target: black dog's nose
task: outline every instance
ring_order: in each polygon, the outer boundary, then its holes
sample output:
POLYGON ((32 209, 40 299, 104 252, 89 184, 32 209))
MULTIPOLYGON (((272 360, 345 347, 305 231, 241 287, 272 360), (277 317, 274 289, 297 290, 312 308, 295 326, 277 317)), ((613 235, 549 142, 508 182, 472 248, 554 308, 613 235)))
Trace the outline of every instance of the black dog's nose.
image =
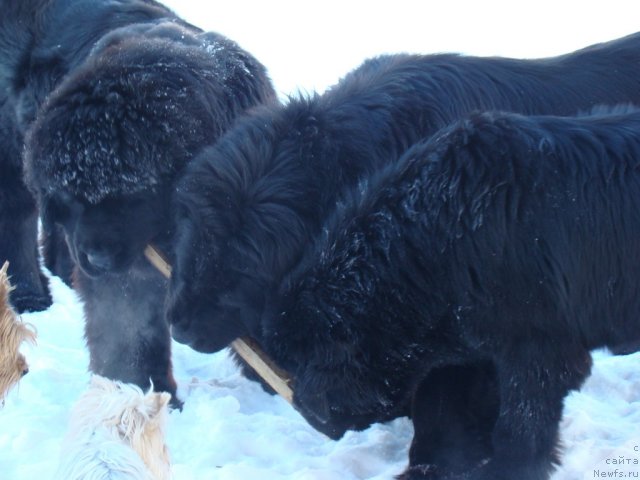
POLYGON ((29 373, 29 368, 27 367, 25 367, 22 372, 22 377, 26 376, 25 375, 29 373))

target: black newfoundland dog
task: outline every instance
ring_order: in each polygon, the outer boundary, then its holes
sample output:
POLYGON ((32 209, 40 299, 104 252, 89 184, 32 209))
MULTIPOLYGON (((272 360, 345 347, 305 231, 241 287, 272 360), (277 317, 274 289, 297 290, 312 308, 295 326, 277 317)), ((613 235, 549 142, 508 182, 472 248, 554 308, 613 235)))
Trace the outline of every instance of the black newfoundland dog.
MULTIPOLYGON (((96 49, 96 43, 113 31, 129 25, 134 29, 167 21, 187 26, 167 8, 150 0, 0 0, 0 105, 4 105, 0 120, 0 190, 0 261, 10 260, 9 272, 16 288, 11 294, 11 301, 18 311, 33 311, 45 309, 51 304, 47 280, 42 276, 37 259, 37 227, 38 215, 35 200, 22 181, 21 158, 24 136, 46 96, 72 71, 80 66, 96 49)), ((43 232, 45 264, 55 273, 69 283, 72 266, 63 236, 56 226, 43 222, 43 232)))
POLYGON ((476 114, 415 145, 395 164, 385 168, 345 196, 344 202, 323 226, 323 234, 285 278, 263 312, 261 327, 263 347, 285 368, 294 373, 299 403, 342 405, 359 412, 376 411, 381 404, 398 402, 395 391, 409 396, 426 377, 448 374, 450 383, 470 380, 452 375, 467 365, 481 373, 493 371, 494 383, 461 392, 471 403, 470 417, 454 420, 450 426, 476 430, 479 445, 456 452, 449 451, 448 432, 440 430, 453 402, 462 401, 461 396, 438 398, 422 391, 414 407, 415 436, 407 479, 545 480, 558 459, 556 448, 564 397, 590 374, 592 348, 617 346, 640 337, 640 135, 640 112, 579 118, 526 117, 515 114, 476 114), (463 473, 457 455, 477 458, 463 473), (483 441, 486 457, 477 459, 483 441))
POLYGON ((258 337, 274 360, 294 374, 296 402, 320 418, 336 414, 374 415, 384 407, 413 399, 414 440, 406 479, 491 480, 546 480, 558 458, 556 447, 564 397, 589 375, 592 349, 640 339, 640 215, 640 112, 587 118, 525 117, 514 114, 477 114, 415 145, 398 161, 353 188, 322 227, 322 234, 281 282, 275 295, 267 297, 258 323, 245 325, 247 332, 258 337))
MULTIPOLYGON (((174 338, 202 352, 213 352, 226 346, 237 337, 250 334, 263 343, 265 306, 276 293, 283 279, 298 263, 304 252, 321 233, 324 221, 333 210, 342 190, 349 189, 381 167, 394 162, 410 145, 472 110, 494 108, 529 113, 571 114, 599 103, 640 100, 640 34, 608 43, 596 45, 562 57, 533 61, 441 55, 426 56, 408 55, 385 56, 369 60, 322 96, 290 101, 286 107, 266 108, 233 127, 219 142, 190 163, 178 189, 176 206, 178 227, 176 256, 167 310, 174 338)), ((393 381, 375 405, 368 403, 364 409, 345 401, 354 395, 345 392, 344 401, 314 406, 307 395, 304 406, 296 396, 295 403, 314 426, 335 439, 347 429, 357 429, 408 413, 411 392, 397 390, 393 381)), ((302 317, 294 328, 303 334, 312 329, 302 317)), ((351 389, 376 390, 384 386, 352 384, 351 389)), ((280 331, 284 339, 297 333, 280 331)), ((491 372, 481 371, 477 374, 491 378, 491 372)))
POLYGON ((147 387, 151 378, 155 388, 175 394, 175 383, 171 375, 169 331, 163 312, 166 281, 145 259, 143 252, 146 245, 152 243, 169 253, 173 232, 170 203, 176 180, 185 166, 202 147, 215 141, 239 115, 257 104, 274 100, 275 96, 263 66, 234 43, 217 34, 206 33, 169 20, 161 22, 131 25, 111 31, 96 44, 91 55, 68 75, 42 105, 26 139, 25 180, 36 196, 45 222, 63 228, 76 269, 74 281, 85 303, 86 336, 90 352, 90 370, 98 374, 147 387))

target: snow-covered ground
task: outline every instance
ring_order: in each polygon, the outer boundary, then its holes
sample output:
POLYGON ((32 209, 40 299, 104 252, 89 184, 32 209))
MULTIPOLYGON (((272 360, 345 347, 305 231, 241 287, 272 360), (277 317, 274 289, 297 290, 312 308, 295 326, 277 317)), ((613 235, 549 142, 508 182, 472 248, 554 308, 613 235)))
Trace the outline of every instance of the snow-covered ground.
MULTIPOLYGON (((185 401, 183 412, 174 411, 170 414, 167 437, 176 480, 353 480, 367 479, 390 480, 405 467, 413 428, 407 419, 399 419, 386 425, 375 425, 362 432, 350 432, 338 441, 332 441, 312 429, 283 399, 266 394, 255 384, 243 378, 225 352, 213 355, 198 354, 174 343, 174 364, 181 398, 185 401)), ((0 480, 45 480, 50 478, 58 461, 60 442, 66 431, 70 408, 86 386, 88 357, 82 338, 82 310, 76 294, 54 277, 52 283, 55 304, 46 312, 24 315, 23 319, 36 327, 39 335, 38 346, 25 348, 32 370, 11 393, 0 413, 0 480)), ((594 470, 613 474, 616 470, 634 472, 640 479, 640 451, 640 354, 617 358, 601 352, 597 354, 593 374, 581 391, 568 396, 562 428, 564 463, 552 480, 585 480, 595 478, 594 470)))
MULTIPOLYGON (((267 66, 280 94, 325 89, 366 57, 380 53, 404 51, 423 52, 459 51, 471 54, 537 57, 557 54, 630 33, 639 28, 640 4, 634 1, 583 2, 542 0, 523 4, 519 2, 433 2, 410 0, 353 2, 329 0, 318 2, 286 0, 269 2, 254 0, 171 0, 166 2, 194 24, 224 33, 249 50, 267 66)), ((339 441, 332 441, 313 430, 284 400, 265 394, 258 386, 242 378, 225 352, 203 356, 175 343, 173 359, 184 410, 170 414, 167 441, 173 458, 175 480, 318 480, 389 479, 404 469, 413 428, 405 418, 385 425, 375 425, 363 432, 351 432, 339 441)), ((82 337, 82 307, 75 294, 54 277, 51 284, 55 303, 47 312, 23 315, 24 320, 35 325, 39 335, 38 346, 24 348, 32 369, 0 410, 0 480, 46 480, 54 473, 71 406, 88 383, 88 357, 82 337)), ((640 478, 640 354, 617 358, 598 351, 592 376, 582 389, 567 398, 561 434, 564 447, 563 464, 552 480, 583 480, 597 478, 640 478)))

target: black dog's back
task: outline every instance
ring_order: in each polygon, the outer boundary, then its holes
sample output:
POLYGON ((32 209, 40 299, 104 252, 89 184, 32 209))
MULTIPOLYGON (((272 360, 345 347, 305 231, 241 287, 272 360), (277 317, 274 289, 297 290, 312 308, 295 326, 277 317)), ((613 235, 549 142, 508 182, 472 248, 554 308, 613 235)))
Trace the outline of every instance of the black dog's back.
MULTIPOLYGON (((324 226, 326 237, 315 245, 319 249, 305 257, 284 284, 295 285, 297 276, 311 266, 322 272, 323 283, 317 284, 321 290, 334 289, 343 298, 350 292, 354 303, 367 304, 367 291, 339 286, 344 278, 353 278, 344 269, 386 263, 381 271, 402 275, 413 272, 417 285, 428 285, 433 277, 453 277, 456 288, 449 291, 451 305, 460 305, 490 296, 484 304, 497 309, 496 298, 522 305, 533 292, 552 294, 559 310, 573 318, 572 324, 581 327, 591 318, 607 331, 586 327, 579 335, 587 349, 615 345, 638 333, 639 326, 633 314, 622 314, 625 305, 640 306, 640 299, 636 302, 635 262, 640 262, 640 248, 634 240, 640 233, 640 136, 640 112, 572 118, 550 117, 527 117, 514 114, 478 114, 445 129, 411 148, 398 162, 382 170, 344 198, 344 204, 324 226), (523 287, 521 300, 514 293, 513 275, 502 284, 495 282, 506 272, 539 279, 540 284, 523 287), (371 251, 360 239, 369 237, 377 248, 376 239, 386 239, 383 251, 371 251), (619 312, 618 322, 599 320, 612 317, 612 312, 619 312)), ((365 273, 375 276, 377 287, 388 292, 398 291, 397 286, 380 284, 382 277, 374 267, 365 273)), ((420 293, 425 296, 449 287, 444 283, 436 290, 432 284, 420 293)), ((362 316, 375 315, 376 306, 369 312, 362 308, 362 316)))
POLYGON ((116 1, 88 0, 27 0, 19 2, 6 2, 2 5, 3 17, 0 21, 0 64, 6 76, 5 80, 17 99, 16 113, 23 134, 34 118, 38 107, 68 72, 82 64, 102 36, 118 28, 135 24, 150 24, 168 20, 184 24, 172 11, 157 2, 145 0, 120 0, 116 1))
MULTIPOLYGON (((548 318, 561 318, 572 326, 572 333, 589 349, 605 346, 614 347, 640 336, 640 325, 637 320, 640 309, 640 289, 636 278, 640 268, 640 247, 636 240, 640 234, 640 143, 640 112, 574 119, 477 116, 469 121, 469 127, 461 130, 466 142, 449 158, 451 165, 441 161, 433 174, 452 180, 460 174, 458 194, 451 197, 450 207, 466 205, 467 209, 459 214, 456 228, 460 229, 459 253, 501 251, 497 256, 468 256, 465 263, 477 272, 476 282, 483 285, 493 284, 493 296, 500 297, 502 292, 510 300, 501 307, 531 304, 531 298, 546 298, 549 303, 548 318), (469 151, 473 162, 467 165, 464 151, 469 151)), ((520 320, 527 323, 529 315, 523 311, 520 320)), ((468 295, 480 294, 477 289, 470 288, 468 295)), ((498 302, 493 308, 501 309, 498 302)))
MULTIPOLYGON (((613 41, 595 45, 565 55, 535 60, 517 59, 502 57, 477 57, 454 54, 435 54, 431 55, 401 54, 381 56, 367 60, 318 99, 323 108, 330 109, 361 108, 371 119, 368 126, 373 127, 372 138, 377 131, 372 119, 377 119, 380 125, 390 125, 395 129, 393 133, 399 140, 414 132, 430 133, 475 110, 500 110, 528 114, 573 115, 580 112, 587 112, 597 105, 613 105, 621 103, 640 103, 639 84, 637 66, 640 56, 640 32, 613 41), (385 111, 393 117, 384 122, 382 115, 385 111)), ((419 134, 406 140, 411 144, 423 137, 419 134)))

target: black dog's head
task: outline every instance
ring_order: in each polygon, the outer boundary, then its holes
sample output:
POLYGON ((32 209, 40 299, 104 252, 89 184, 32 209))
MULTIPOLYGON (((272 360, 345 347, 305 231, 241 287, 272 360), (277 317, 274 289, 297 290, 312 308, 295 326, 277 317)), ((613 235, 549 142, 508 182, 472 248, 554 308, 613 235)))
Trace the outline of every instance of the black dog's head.
POLYGON ((311 172, 315 165, 301 153, 306 126, 300 127, 290 118, 292 111, 265 107, 239 123, 210 148, 204 151, 188 165, 178 185, 175 197, 176 213, 175 261, 170 288, 167 315, 173 326, 172 333, 175 339, 200 351, 209 352, 224 348, 239 335, 250 334, 259 341, 261 336, 260 321, 265 304, 280 276, 293 264, 304 244, 318 224, 317 186, 309 185, 317 181, 311 172))
POLYGON ((256 291, 256 298, 251 299, 244 295, 239 299, 236 293, 242 291, 239 283, 249 284, 254 282, 245 266, 247 259, 239 258, 233 250, 224 244, 224 240, 211 234, 211 230, 207 230, 202 227, 203 217, 182 202, 177 205, 176 237, 174 245, 175 262, 173 266, 167 305, 167 318, 172 325, 172 337, 198 351, 210 353, 226 347, 236 338, 248 333, 244 320, 255 316, 256 312, 249 312, 250 307, 261 305, 263 292, 256 291))
POLYGON ((43 105, 27 136, 25 160, 25 180, 38 199, 43 218, 49 225, 58 224, 64 227, 73 260, 89 277, 109 272, 123 272, 143 253, 144 246, 161 232, 170 229, 169 198, 172 184, 194 149, 207 142, 199 107, 194 108, 194 118, 188 117, 189 104, 179 93, 189 82, 178 73, 171 71, 159 72, 158 58, 162 42, 152 42, 139 48, 128 47, 94 59, 68 77, 43 105), (131 61, 134 66, 122 65, 131 61))
MULTIPOLYGON (((337 271, 335 262, 330 266, 320 263, 318 269, 305 265, 284 282, 276 296, 272 297, 263 317, 264 347, 278 365, 290 373, 294 379, 293 405, 314 428, 333 439, 338 439, 348 430, 361 430, 376 422, 383 422, 408 414, 409 378, 413 373, 407 362, 394 346, 385 344, 394 336, 384 331, 374 314, 368 312, 357 303, 363 295, 356 289, 345 291, 338 289, 333 273, 337 271)), ((325 250, 325 258, 331 258, 331 253, 325 250)), ((380 316, 387 316, 387 312, 380 312, 380 316)))
MULTIPOLYGON (((106 199, 162 189, 173 182, 177 174, 198 150, 209 143, 211 135, 225 122, 211 109, 211 103, 218 100, 219 85, 209 86, 206 76, 213 63, 204 51, 163 38, 145 38, 141 35, 131 35, 131 38, 124 36, 88 58, 84 64, 67 76, 41 107, 26 139, 25 172, 26 181, 38 198, 50 196, 58 192, 63 192, 95 206, 106 199)), ((181 29, 185 36, 190 36, 189 30, 181 29)))
POLYGON ((61 225, 64 229, 67 242, 73 260, 86 275, 93 277, 108 273, 125 272, 141 254, 147 244, 162 233, 168 230, 167 221, 169 208, 167 192, 153 192, 149 191, 105 199, 94 205, 64 192, 58 192, 41 200, 44 221, 61 225))
POLYGON ((256 319, 263 305, 266 286, 261 283, 259 267, 264 252, 273 249, 262 243, 259 231, 252 233, 247 228, 255 199, 247 188, 253 182, 252 177, 258 174, 259 162, 267 163, 272 152, 268 146, 271 134, 266 127, 259 133, 240 127, 228 133, 214 146, 207 149, 191 162, 177 187, 175 195, 175 213, 176 237, 174 245, 175 262, 173 268, 168 299, 167 317, 172 325, 172 335, 178 341, 189 345, 198 351, 211 352, 224 348, 237 337, 249 332, 244 322, 256 319), (262 149, 259 142, 264 142, 266 148, 262 149))
POLYGON ((214 34, 203 34, 173 22, 166 22, 151 26, 139 25, 115 30, 94 47, 94 53, 65 79, 41 107, 26 140, 25 178, 49 222, 64 225, 75 261, 89 275, 125 269, 154 236, 168 229, 171 221, 169 199, 175 182, 185 166, 199 150, 213 141, 230 125, 236 115, 253 105, 270 97, 271 88, 262 67, 231 42, 214 34))

